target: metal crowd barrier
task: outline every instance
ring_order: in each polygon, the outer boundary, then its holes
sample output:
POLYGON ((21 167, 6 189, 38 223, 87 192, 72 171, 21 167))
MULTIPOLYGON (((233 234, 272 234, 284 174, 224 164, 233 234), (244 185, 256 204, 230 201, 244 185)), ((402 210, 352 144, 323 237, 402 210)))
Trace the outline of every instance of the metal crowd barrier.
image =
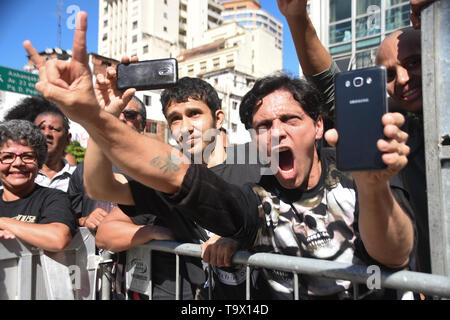
POLYGON ((57 253, 46 252, 28 245, 17 239, 7 240, 0 240, 0 300, 94 300, 96 296, 96 282, 98 266, 103 259, 95 254, 95 236, 86 228, 80 228, 69 245, 64 251, 57 253))
MULTIPOLYGON (((265 253, 252 253, 240 251, 233 256, 232 263, 246 265, 246 299, 250 301, 250 277, 251 267, 261 267, 293 273, 294 277, 294 298, 299 300, 298 275, 300 274, 351 281, 354 285, 355 283, 366 284, 374 279, 373 269, 366 266, 340 263, 330 261, 265 253)), ((134 291, 152 297, 151 250, 175 254, 176 258, 176 300, 180 299, 180 289, 179 255, 201 258, 201 250, 200 245, 186 243, 182 244, 168 241, 153 241, 127 251, 126 278, 126 289, 134 291)), ((405 292, 410 291, 438 298, 450 298, 450 277, 409 271, 402 271, 391 273, 380 271, 379 278, 379 284, 381 288, 398 289, 405 292)), ((354 291, 354 299, 358 299, 358 293, 354 291)))

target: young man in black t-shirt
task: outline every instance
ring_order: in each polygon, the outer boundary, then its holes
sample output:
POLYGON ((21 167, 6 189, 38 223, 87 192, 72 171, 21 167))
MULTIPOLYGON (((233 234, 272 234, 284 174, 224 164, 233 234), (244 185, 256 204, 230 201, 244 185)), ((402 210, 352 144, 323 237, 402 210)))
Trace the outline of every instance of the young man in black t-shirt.
MULTIPOLYGON (((172 135, 182 148, 184 153, 193 159, 200 159, 203 164, 230 183, 242 184, 248 182, 255 182, 259 180, 259 166, 242 164, 231 165, 225 163, 227 159, 226 136, 222 136, 219 131, 224 119, 224 114, 220 107, 220 101, 214 88, 203 80, 192 78, 184 78, 179 80, 176 86, 165 90, 161 97, 163 112, 167 119, 172 135), (204 139, 207 134, 212 134, 212 139, 204 139)), ((163 240, 175 240, 180 242, 201 243, 208 241, 211 234, 195 223, 165 200, 162 194, 131 179, 127 184, 134 200, 135 206, 119 206, 129 217, 118 210, 114 210, 100 224, 96 237, 97 245, 101 248, 106 248, 112 251, 123 251, 154 239, 163 240)), ((173 299, 175 292, 175 260, 173 255, 155 252, 153 259, 153 299, 173 299)), ((184 257, 182 261, 182 286, 184 299, 194 299, 196 288, 201 289, 205 280, 200 261, 184 257)), ((88 154, 86 162, 86 180, 88 187, 93 189, 99 182, 98 165, 92 170, 94 164, 91 149, 88 148, 88 154)), ((232 272, 225 271, 226 277, 236 281, 227 282, 232 287, 243 284, 245 278, 234 276, 232 272)), ((114 189, 96 187, 96 197, 101 198, 114 193, 114 189)), ((243 296, 244 290, 240 289, 228 298, 236 298, 239 293, 243 296)), ((213 288, 218 288, 221 283, 217 279, 213 288)), ((104 183, 105 187, 115 185, 113 180, 111 183, 104 183)), ((240 269, 234 271, 241 275, 240 269)), ((227 163, 234 163, 232 159, 227 163)))
MULTIPOLYGON (((71 62, 55 65, 50 63, 40 70, 40 81, 36 86, 47 98, 55 100, 68 116, 83 125, 102 152, 124 172, 144 185, 167 194, 167 199, 182 210, 183 214, 208 230, 220 235, 232 237, 243 244, 252 245, 256 242, 275 252, 277 247, 289 248, 290 244, 285 240, 286 231, 292 233, 294 229, 283 230, 283 221, 276 219, 278 214, 265 204, 258 191, 249 186, 242 188, 225 182, 201 164, 190 164, 184 155, 168 145, 150 138, 140 136, 101 109, 94 97, 85 47, 87 23, 87 14, 80 11, 74 37, 73 58, 71 62), (258 243, 268 233, 274 241, 258 243), (69 86, 62 85, 60 79, 69 86), (266 221, 274 222, 267 226, 266 221)), ((292 193, 297 194, 317 187, 326 168, 322 164, 316 142, 322 138, 323 122, 319 114, 314 114, 321 102, 317 91, 311 88, 303 81, 277 77, 263 79, 257 82, 252 90, 243 98, 247 101, 241 105, 241 119, 247 126, 257 130, 256 140, 273 154, 279 156, 279 164, 276 168, 276 181, 282 188, 274 201, 292 193)), ((414 243, 414 228, 407 211, 392 194, 388 180, 406 165, 409 148, 404 144, 408 136, 399 129, 405 119, 400 114, 390 113, 383 117, 385 139, 379 141, 378 146, 387 169, 375 172, 359 172, 352 174, 358 188, 357 197, 358 217, 359 239, 370 257, 386 267, 401 268, 408 264, 414 243)), ((128 189, 116 185, 118 202, 128 205, 136 204, 128 189)), ((337 141, 336 131, 328 134, 330 144, 337 141)), ((284 291, 293 289, 282 285, 272 289, 284 291)), ((300 256, 303 250, 293 250, 290 254, 300 256)), ((308 297, 322 294, 306 291, 308 297)), ((300 222, 301 213, 294 212, 300 222)), ((287 240, 299 238, 288 236, 287 240)), ((277 191, 265 190, 273 194, 277 191)), ((328 201, 333 202, 333 196, 328 201)))

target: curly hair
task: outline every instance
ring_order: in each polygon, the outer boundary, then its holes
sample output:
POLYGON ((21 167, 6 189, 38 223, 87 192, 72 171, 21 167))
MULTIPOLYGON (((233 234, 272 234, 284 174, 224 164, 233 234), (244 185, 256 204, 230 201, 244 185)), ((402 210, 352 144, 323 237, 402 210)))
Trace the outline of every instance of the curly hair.
POLYGON ((7 112, 3 120, 7 121, 15 119, 26 120, 34 122, 36 118, 40 115, 46 114, 50 114, 58 116, 62 118, 63 122, 63 127, 66 134, 68 134, 70 129, 69 121, 68 119, 57 106, 56 104, 48 100, 41 96, 34 96, 32 97, 28 97, 24 99, 18 104, 7 112))
POLYGON ((167 116, 167 108, 173 103, 180 103, 187 102, 189 98, 200 101, 202 101, 210 108, 214 121, 215 119, 215 112, 221 109, 221 102, 215 89, 207 82, 201 79, 197 78, 184 77, 178 81, 176 86, 166 89, 162 92, 160 100, 162 105, 164 115, 167 116))
POLYGON ((285 90, 291 93, 296 101, 300 104, 304 111, 315 121, 317 120, 318 116, 322 114, 324 99, 323 94, 313 85, 307 81, 299 78, 294 78, 284 74, 268 76, 257 80, 251 90, 245 94, 240 105, 239 111, 241 122, 245 125, 246 129, 250 129, 252 127, 253 119, 253 115, 256 110, 261 104, 263 98, 277 90, 285 90))
POLYGON ((2 148, 8 140, 28 146, 32 148, 36 154, 39 169, 43 167, 41 166, 46 162, 47 158, 47 148, 46 137, 36 125, 27 120, 8 120, 10 121, 0 122, 0 145, 2 148))

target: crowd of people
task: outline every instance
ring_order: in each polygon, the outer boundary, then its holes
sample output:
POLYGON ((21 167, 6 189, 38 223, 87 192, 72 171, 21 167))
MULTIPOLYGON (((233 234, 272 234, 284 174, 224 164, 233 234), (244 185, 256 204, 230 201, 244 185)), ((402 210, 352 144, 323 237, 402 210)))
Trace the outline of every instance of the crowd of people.
MULTIPOLYGON (((253 87, 242 99, 240 113, 242 124, 255 132, 253 146, 277 161, 273 175, 266 175, 262 164, 236 163, 234 146, 229 144, 223 126, 225 117, 217 91, 203 79, 185 77, 161 93, 161 104, 170 130, 179 147, 170 146, 145 134, 146 107, 135 95, 136 89, 116 90, 116 70, 110 67, 93 82, 86 51, 87 16, 85 12, 78 13, 71 61, 43 61, 29 40, 24 42, 24 47, 39 70, 40 81, 35 86, 43 97, 30 97, 11 109, 0 124, 0 240, 16 238, 48 251, 61 251, 69 244, 78 227, 86 227, 95 232, 97 248, 121 253, 152 240, 167 240, 202 244, 202 260, 181 256, 181 296, 184 300, 207 299, 209 289, 214 299, 245 299, 245 266, 231 264, 232 255, 238 250, 273 253, 365 265, 377 265, 385 271, 412 270, 431 273, 430 258, 423 133, 420 29, 420 8, 431 1, 411 0, 411 27, 393 32, 381 42, 375 62, 387 69, 388 93, 398 107, 383 116, 384 135, 377 145, 387 169, 374 171, 342 172, 336 168, 335 149, 339 136, 334 128, 334 77, 340 70, 319 39, 308 16, 306 0, 278 0, 278 7, 288 22, 305 79, 294 78, 283 74, 270 75, 257 80, 253 87), (84 161, 75 165, 64 151, 71 138, 68 118, 82 125, 90 135, 84 161)), ((293 274, 255 267, 252 271, 251 296, 256 299, 293 299, 293 274)), ((302 276, 299 281, 300 299, 350 299, 355 289, 350 281, 302 276)), ((153 299, 175 299, 175 256, 157 251, 152 257, 153 299)), ((396 290, 371 290, 361 284, 357 291, 370 299, 400 299, 402 293, 396 290)), ((122 63, 136 62, 137 58, 123 57, 122 63)), ((133 292, 134 299, 149 298, 133 292)), ((119 262, 125 259, 123 255, 118 255, 119 262)))

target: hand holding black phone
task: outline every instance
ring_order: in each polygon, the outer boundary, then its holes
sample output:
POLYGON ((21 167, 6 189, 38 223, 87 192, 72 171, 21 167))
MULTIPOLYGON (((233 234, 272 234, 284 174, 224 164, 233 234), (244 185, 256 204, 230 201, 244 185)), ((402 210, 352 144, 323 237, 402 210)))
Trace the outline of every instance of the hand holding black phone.
POLYGON ((386 81, 386 68, 379 66, 366 68, 343 72, 336 75, 335 82, 336 126, 339 136, 336 148, 337 168, 342 171, 355 171, 385 169, 387 167, 382 160, 382 152, 377 149, 377 141, 384 138, 383 130, 382 117, 388 110, 387 104, 386 81))
POLYGON ((117 89, 122 91, 130 88, 134 88, 138 91, 147 90, 164 89, 175 85, 178 80, 178 63, 176 59, 172 58, 160 59, 136 62, 124 64, 122 63, 117 66, 117 89))

